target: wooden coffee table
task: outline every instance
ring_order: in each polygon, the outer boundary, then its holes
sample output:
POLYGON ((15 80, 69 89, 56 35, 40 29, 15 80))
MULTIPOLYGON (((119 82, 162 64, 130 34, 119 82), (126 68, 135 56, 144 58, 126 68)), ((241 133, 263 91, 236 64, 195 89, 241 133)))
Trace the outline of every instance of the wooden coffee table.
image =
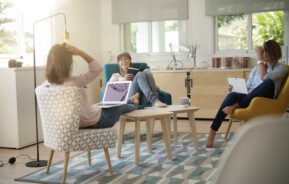
POLYGON ((151 141, 152 137, 151 124, 155 119, 160 119, 162 128, 163 135, 163 139, 166 147, 167 157, 168 159, 172 159, 172 154, 170 141, 169 134, 169 129, 168 124, 170 119, 172 115, 172 112, 167 111, 166 109, 160 108, 154 108, 152 109, 148 109, 136 110, 129 113, 123 114, 120 119, 120 123, 118 136, 117 147, 117 157, 121 157, 121 151, 123 140, 125 125, 126 121, 129 120, 133 120, 135 123, 135 164, 137 165, 139 164, 140 156, 140 123, 141 119, 146 121, 147 135, 147 142, 148 140, 147 148, 150 153, 151 151, 151 141))

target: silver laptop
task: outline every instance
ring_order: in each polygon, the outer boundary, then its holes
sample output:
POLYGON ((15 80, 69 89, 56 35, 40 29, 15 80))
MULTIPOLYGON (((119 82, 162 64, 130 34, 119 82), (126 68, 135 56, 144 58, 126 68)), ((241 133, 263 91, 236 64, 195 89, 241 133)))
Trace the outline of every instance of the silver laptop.
POLYGON ((103 98, 101 103, 95 104, 98 106, 102 108, 108 108, 121 105, 122 104, 126 104, 128 100, 129 96, 129 93, 131 85, 131 81, 121 81, 119 82, 108 82, 106 86, 103 98))

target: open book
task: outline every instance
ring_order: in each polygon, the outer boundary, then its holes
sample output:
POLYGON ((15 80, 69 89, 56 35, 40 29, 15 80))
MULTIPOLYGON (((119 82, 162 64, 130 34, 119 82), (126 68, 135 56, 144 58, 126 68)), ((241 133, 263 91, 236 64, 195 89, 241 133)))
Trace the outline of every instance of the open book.
POLYGON ((246 94, 248 94, 248 91, 245 79, 243 78, 228 78, 228 83, 233 87, 231 92, 236 92, 246 94))
POLYGON ((128 68, 128 74, 133 74, 135 76, 140 70, 136 68, 130 68, 132 67, 128 68))
POLYGON ((131 74, 136 75, 138 72, 143 71, 148 68, 149 68, 146 64, 142 64, 139 69, 137 68, 131 68, 133 67, 128 68, 128 74, 131 74))

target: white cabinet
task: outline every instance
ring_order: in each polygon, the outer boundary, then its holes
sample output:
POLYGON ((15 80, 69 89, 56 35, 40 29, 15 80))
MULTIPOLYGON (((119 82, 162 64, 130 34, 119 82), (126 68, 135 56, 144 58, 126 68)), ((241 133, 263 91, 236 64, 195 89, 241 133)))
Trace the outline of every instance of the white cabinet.
MULTIPOLYGON (((36 143, 36 132, 34 102, 34 85, 33 68, 0 68, 0 135, 0 147, 19 148, 27 146, 36 143)), ((37 84, 41 84, 44 79, 44 74, 45 72, 44 68, 37 68, 37 84)), ((39 141, 43 140, 41 123, 39 115, 38 117, 39 141)))

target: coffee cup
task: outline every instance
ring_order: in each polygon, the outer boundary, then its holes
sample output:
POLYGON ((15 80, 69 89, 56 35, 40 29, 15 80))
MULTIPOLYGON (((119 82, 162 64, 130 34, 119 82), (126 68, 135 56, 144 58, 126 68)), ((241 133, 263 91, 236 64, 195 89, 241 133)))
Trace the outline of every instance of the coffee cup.
POLYGON ((180 97, 179 101, 179 105, 186 107, 190 105, 190 98, 188 97, 180 97))

